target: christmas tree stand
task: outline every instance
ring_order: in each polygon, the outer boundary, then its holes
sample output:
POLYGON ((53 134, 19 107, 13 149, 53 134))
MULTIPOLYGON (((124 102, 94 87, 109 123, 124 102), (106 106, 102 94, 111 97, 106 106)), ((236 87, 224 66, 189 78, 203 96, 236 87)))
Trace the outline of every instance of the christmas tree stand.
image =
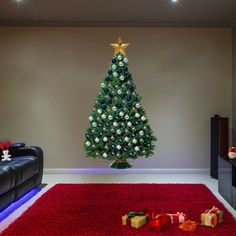
POLYGON ((116 160, 112 163, 111 163, 110 167, 112 168, 121 169, 131 168, 133 166, 131 165, 125 160, 116 160))

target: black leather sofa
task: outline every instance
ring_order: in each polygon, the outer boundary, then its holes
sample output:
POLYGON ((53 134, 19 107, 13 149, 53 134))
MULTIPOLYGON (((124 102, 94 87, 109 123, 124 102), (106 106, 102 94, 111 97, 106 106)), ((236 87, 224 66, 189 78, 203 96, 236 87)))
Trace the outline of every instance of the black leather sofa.
POLYGON ((28 147, 23 143, 16 143, 10 145, 9 154, 13 156, 11 156, 11 161, 0 161, 0 211, 1 211, 17 200, 35 187, 41 184, 43 172, 43 152, 41 148, 36 146, 32 146, 28 147))

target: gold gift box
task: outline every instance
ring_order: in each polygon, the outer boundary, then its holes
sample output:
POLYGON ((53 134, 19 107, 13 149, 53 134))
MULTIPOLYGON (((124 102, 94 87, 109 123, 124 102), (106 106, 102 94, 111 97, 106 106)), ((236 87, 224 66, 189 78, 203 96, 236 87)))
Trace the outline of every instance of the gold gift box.
POLYGON ((211 210, 206 210, 206 212, 201 214, 201 225, 212 227, 214 228, 216 225, 222 223, 224 220, 224 213, 223 211, 218 209, 218 208, 213 207, 211 210))
MULTIPOLYGON (((145 216, 135 216, 131 218, 130 217, 131 223, 131 227, 136 228, 136 229, 141 227, 142 226, 147 223, 147 217, 145 216)), ((122 215, 122 225, 127 225, 127 223, 128 215, 124 215, 123 217, 122 215)))

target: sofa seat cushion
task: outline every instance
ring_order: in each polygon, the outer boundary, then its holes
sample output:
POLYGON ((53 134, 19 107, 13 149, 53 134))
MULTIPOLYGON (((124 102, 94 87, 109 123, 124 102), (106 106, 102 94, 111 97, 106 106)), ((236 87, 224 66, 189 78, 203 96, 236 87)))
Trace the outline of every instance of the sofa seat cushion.
POLYGON ((38 173, 38 159, 34 156, 19 156, 21 157, 16 157, 12 158, 12 160, 8 162, 0 162, 0 178, 1 182, 0 187, 0 195, 1 195, 7 192, 23 183, 34 175, 38 173))

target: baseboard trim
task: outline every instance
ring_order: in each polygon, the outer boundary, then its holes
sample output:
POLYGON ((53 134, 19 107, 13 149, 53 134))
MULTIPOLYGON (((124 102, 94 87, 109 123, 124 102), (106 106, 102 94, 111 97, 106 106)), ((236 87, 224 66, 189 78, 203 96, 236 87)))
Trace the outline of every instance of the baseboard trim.
POLYGON ((170 169, 144 168, 140 168, 122 169, 102 168, 82 168, 74 169, 70 168, 64 169, 61 168, 47 169, 48 168, 44 169, 44 174, 206 174, 210 175, 210 169, 206 168, 195 168, 191 169, 187 168, 181 169, 170 169))

